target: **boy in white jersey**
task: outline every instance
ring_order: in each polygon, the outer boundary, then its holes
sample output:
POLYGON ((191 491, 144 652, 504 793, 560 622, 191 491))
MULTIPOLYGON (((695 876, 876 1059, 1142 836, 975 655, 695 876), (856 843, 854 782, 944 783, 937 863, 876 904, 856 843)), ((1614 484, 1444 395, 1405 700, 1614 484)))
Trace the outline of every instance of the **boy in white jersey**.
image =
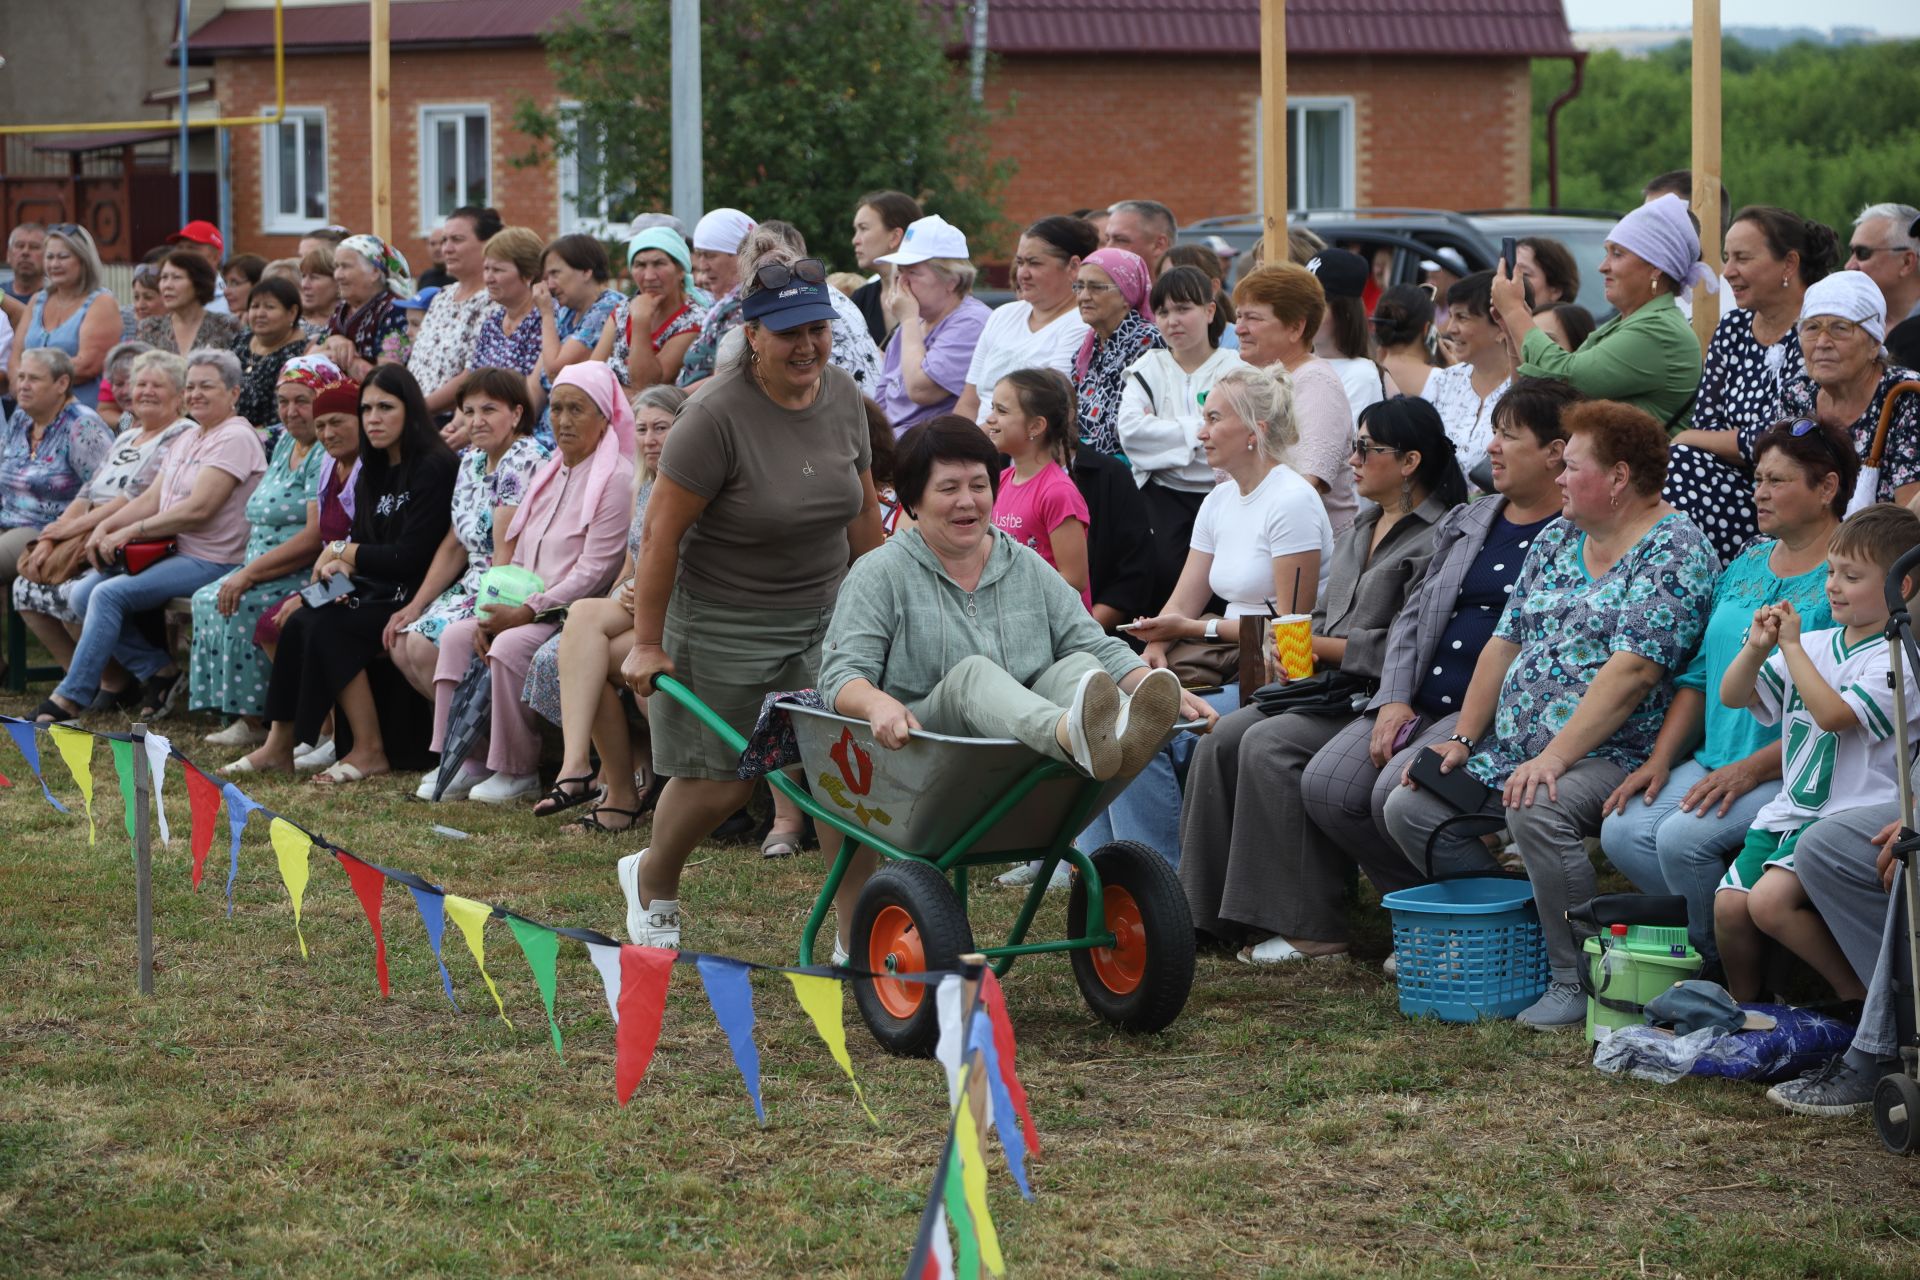
MULTIPOLYGON (((1715 930, 1730 993, 1741 1002, 1760 998, 1764 969, 1764 935, 1776 939, 1816 968, 1844 1000, 1864 999, 1865 990, 1792 871, 1794 846, 1802 830, 1823 816, 1895 800, 1902 767, 1887 644, 1883 631, 1889 613, 1884 594, 1887 572, 1903 553, 1920 543, 1920 517, 1903 507, 1880 503, 1853 515, 1836 530, 1829 547, 1827 592, 1835 628, 1801 635, 1799 615, 1790 602, 1757 609, 1746 644, 1724 674, 1719 695, 1727 707, 1746 707, 1765 724, 1783 723, 1781 792, 1762 808, 1715 896, 1715 930)), ((1920 698, 1908 671, 1906 697, 1909 729, 1920 726, 1920 698)), ((1903 595, 1912 596, 1911 579, 1902 582, 1903 595)))

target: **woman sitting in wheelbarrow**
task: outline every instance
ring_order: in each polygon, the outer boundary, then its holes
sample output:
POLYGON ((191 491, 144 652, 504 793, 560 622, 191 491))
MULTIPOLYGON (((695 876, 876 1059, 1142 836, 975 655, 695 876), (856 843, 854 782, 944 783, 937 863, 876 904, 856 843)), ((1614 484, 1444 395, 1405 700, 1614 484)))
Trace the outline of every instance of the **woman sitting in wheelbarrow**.
POLYGON ((839 714, 867 719, 880 746, 899 750, 915 728, 958 736, 1013 738, 1098 780, 1131 775, 1145 765, 1181 715, 1211 722, 1214 712, 1184 691, 1170 670, 1152 670, 1121 641, 1102 632, 1073 587, 1039 556, 996 528, 991 521, 999 470, 995 447, 975 425, 949 415, 907 434, 896 456, 896 490, 902 506, 918 523, 854 564, 842 586, 824 646, 818 691, 839 714))

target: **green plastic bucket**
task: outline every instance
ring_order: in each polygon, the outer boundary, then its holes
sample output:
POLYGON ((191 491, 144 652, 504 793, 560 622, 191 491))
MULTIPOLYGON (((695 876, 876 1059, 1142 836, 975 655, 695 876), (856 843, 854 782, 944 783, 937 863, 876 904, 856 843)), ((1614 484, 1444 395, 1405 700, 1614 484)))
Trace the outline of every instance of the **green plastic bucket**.
POLYGON ((1687 930, 1676 927, 1630 925, 1624 938, 1594 937, 1583 943, 1591 982, 1587 1007, 1586 1032, 1589 1042, 1604 1040, 1619 1027, 1645 1025, 1643 1005, 1679 981, 1698 977, 1703 958, 1687 945, 1687 930), (1603 949, 1603 941, 1613 944, 1603 949))

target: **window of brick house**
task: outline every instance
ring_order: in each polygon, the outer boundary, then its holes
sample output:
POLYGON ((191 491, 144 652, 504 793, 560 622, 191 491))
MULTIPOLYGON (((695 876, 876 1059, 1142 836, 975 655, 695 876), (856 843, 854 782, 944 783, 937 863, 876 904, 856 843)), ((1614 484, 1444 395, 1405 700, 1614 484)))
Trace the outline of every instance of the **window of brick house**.
MULTIPOLYGON (((1289 97, 1286 113, 1288 148, 1288 204, 1290 210, 1351 208, 1355 203, 1354 104, 1351 98, 1289 97)), ((1259 101, 1255 101, 1256 197, 1264 190, 1264 132, 1267 119, 1259 101)))
MULTIPOLYGON (((300 234, 329 221, 325 111, 315 108, 287 108, 279 122, 261 126, 262 230, 269 233, 300 234)), ((262 115, 271 111, 270 107, 262 107, 262 115)))
POLYGON ((420 142, 421 230, 423 234, 461 206, 491 206, 491 183, 489 109, 483 106, 430 106, 420 108, 420 142))
POLYGON ((576 102, 560 102, 556 106, 568 145, 556 162, 559 191, 559 234, 584 233, 605 236, 611 232, 612 210, 604 171, 605 153, 603 131, 590 127, 583 128, 575 116, 580 104, 576 102))

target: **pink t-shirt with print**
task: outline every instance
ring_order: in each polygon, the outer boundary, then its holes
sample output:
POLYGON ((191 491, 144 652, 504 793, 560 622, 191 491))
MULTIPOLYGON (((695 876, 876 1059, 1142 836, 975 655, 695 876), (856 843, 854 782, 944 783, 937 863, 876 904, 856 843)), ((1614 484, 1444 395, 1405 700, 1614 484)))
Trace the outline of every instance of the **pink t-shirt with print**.
MULTIPOLYGON (((1076 485, 1058 462, 1049 462, 1041 471, 1025 482, 1017 481, 1015 468, 1010 466, 1002 474, 993 513, 995 525, 1022 544, 1038 552, 1048 564, 1058 568, 1052 545, 1051 533, 1066 519, 1077 519, 1084 528, 1090 525, 1089 510, 1076 485)), ((1083 604, 1092 610, 1090 587, 1082 587, 1083 604)))
POLYGON ((209 520, 196 529, 177 534, 177 553, 226 565, 242 562, 251 528, 245 508, 267 465, 257 432, 246 419, 236 416, 209 428, 194 427, 171 442, 159 480, 159 510, 164 511, 188 499, 203 468, 222 470, 236 479, 238 484, 209 520))

